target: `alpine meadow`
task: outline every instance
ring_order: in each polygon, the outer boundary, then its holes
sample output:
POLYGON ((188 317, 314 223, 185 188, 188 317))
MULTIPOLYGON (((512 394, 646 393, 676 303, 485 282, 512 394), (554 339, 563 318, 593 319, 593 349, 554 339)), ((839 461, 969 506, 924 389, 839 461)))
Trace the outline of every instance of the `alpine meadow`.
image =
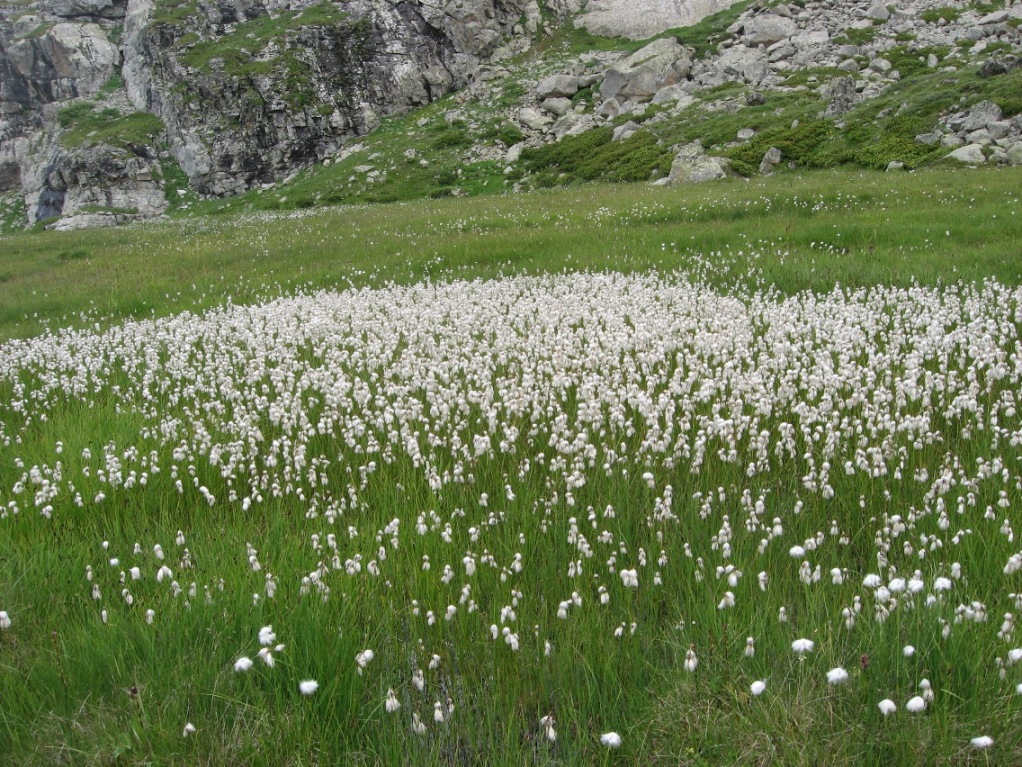
POLYGON ((610 767, 937 767, 1022 764, 1022 473, 1022 1, 924 0, 685 0, 363 0, 8 0, 0 5, 0 767, 387 767, 610 767))

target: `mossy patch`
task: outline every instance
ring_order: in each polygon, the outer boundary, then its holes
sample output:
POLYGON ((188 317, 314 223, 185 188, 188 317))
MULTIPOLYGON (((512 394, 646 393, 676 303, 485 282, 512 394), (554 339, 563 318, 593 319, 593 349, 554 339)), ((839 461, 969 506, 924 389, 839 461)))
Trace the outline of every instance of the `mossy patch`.
POLYGON ((834 38, 834 42, 839 45, 847 44, 856 45, 863 45, 871 42, 876 38, 878 31, 875 25, 861 29, 849 28, 844 30, 841 34, 834 38))
POLYGON ((135 112, 125 115, 113 107, 99 108, 95 102, 79 101, 60 110, 58 114, 58 123, 65 129, 60 139, 63 145, 70 148, 84 147, 105 144, 126 149, 141 146, 151 146, 165 133, 165 124, 158 116, 144 112, 135 112))
POLYGON ((186 24, 198 11, 198 5, 196 0, 156 0, 151 23, 158 25, 176 26, 186 24))
POLYGON ((236 24, 231 32, 213 39, 196 42, 188 47, 180 56, 181 62, 190 67, 209 70, 217 60, 226 73, 235 75, 264 74, 271 70, 274 57, 264 54, 267 47, 272 41, 282 41, 286 36, 306 27, 319 26, 334 26, 348 20, 348 14, 338 9, 332 3, 322 3, 299 11, 287 11, 274 18, 267 13, 254 19, 236 24))

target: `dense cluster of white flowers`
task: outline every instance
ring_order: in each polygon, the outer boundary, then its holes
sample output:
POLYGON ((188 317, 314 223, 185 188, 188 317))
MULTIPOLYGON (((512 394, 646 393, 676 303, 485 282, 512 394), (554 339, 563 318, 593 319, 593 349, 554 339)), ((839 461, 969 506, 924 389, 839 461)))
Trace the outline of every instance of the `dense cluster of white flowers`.
MULTIPOLYGON (((228 506, 246 514, 271 499, 289 499, 311 531, 308 570, 284 574, 248 542, 237 561, 260 581, 250 601, 296 598, 328 601, 354 579, 419 579, 438 588, 409 601, 408 618, 423 635, 451 623, 506 653, 552 652, 558 623, 588 611, 604 611, 607 632, 623 642, 643 629, 641 619, 623 611, 634 597, 685 578, 723 615, 768 606, 786 643, 808 665, 816 655, 815 627, 788 623, 797 610, 768 600, 776 578, 834 601, 835 626, 846 632, 906 610, 931 610, 927 624, 939 640, 1022 606, 1013 578, 1022 562, 1013 545, 994 566, 1004 574, 1004 594, 975 594, 963 572, 1014 542, 1010 508, 1022 485, 1012 455, 1022 443, 1019 417, 1021 292, 992 283, 948 289, 881 289, 787 297, 771 292, 729 295, 667 276, 577 275, 310 294, 92 331, 66 331, 0 348, 0 381, 12 394, 0 407, 0 447, 20 468, 14 485, 0 488, 0 520, 30 513, 54 520, 72 506, 97 508, 158 482, 197 508, 228 506), (18 453, 36 426, 71 400, 133 414, 141 425, 131 444, 76 445, 69 435, 55 444, 51 462, 24 463, 18 453), (360 521, 373 502, 375 476, 395 464, 436 502, 376 528, 360 521), (541 538, 569 552, 557 567, 568 583, 546 615, 529 605, 531 544, 541 538), (725 471, 731 479, 682 498, 670 482, 725 471), (807 502, 833 503, 834 518, 806 531, 799 517, 807 502), (766 490, 780 473, 794 479, 796 501, 781 509, 766 490), (627 485, 631 509, 589 494, 595 484, 627 485), (396 553, 411 545, 427 548, 408 573, 396 553), (855 478, 878 491, 872 498, 839 495, 855 478), (445 494, 456 489, 475 499, 471 508, 446 506, 445 494), (1000 543, 955 555, 979 531, 1000 543), (511 527, 513 546, 493 545, 494 531, 511 527), (488 572, 499 576, 500 593, 476 586, 488 572), (944 459, 924 466, 918 457, 937 444, 944 459), (703 539, 692 534, 689 519, 713 531, 703 539), (991 452, 963 449, 980 436, 991 452), (502 467, 497 481, 481 481, 493 464, 502 467), (640 542, 626 531, 649 530, 640 542)), ((88 568, 89 593, 107 615, 108 582, 94 573, 119 571, 120 610, 132 609, 137 590, 154 582, 174 599, 212 601, 223 581, 200 585, 184 576, 195 567, 182 530, 173 539, 123 552, 103 548, 102 568, 88 568)), ((258 631, 258 658, 271 668, 282 648, 269 624, 258 631)), ((355 655, 354 673, 374 675, 383 664, 367 649, 355 655)), ((683 667, 698 677, 714 659, 690 646, 683 667)), ((837 696, 851 673, 838 664, 824 675, 837 696)), ((933 700, 930 688, 904 703, 908 712, 923 711, 933 700)), ((396 680, 384 682, 386 712, 400 709, 396 680)), ((427 732, 428 702, 411 714, 412 732, 427 732)), ((453 704, 435 702, 433 722, 440 725, 454 714, 453 704)), ((908 662, 935 645, 919 645, 895 648, 908 662)), ((557 739, 553 712, 539 721, 550 742, 557 739)), ((1008 612, 997 638, 1011 641, 1015 618, 1008 612)), ((423 693, 424 673, 417 668, 410 685, 423 693)), ((254 661, 239 656, 233 669, 247 673, 254 661)), ((898 710, 887 698, 878 704, 883 716, 898 710)), ((319 684, 307 679, 299 690, 310 696, 319 684)), ((621 737, 609 732, 601 740, 617 748, 621 737)), ((767 689, 762 679, 750 685, 753 697, 767 689)), ((744 656, 755 656, 754 638, 747 638, 744 656)), ((828 659, 854 669, 855 657, 828 659)), ((13 626, 8 614, 0 611, 0 629, 13 626)))

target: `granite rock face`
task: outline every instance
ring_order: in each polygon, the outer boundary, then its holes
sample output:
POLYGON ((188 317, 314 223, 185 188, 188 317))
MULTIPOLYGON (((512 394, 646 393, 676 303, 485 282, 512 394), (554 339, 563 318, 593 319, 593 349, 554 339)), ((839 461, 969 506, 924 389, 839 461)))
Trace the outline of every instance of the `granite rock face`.
POLYGON ((606 37, 624 37, 635 40, 642 40, 669 29, 691 25, 734 4, 738 0, 590 0, 584 6, 584 12, 577 22, 594 34, 606 37))
MULTIPOLYGON (((305 165, 332 157, 346 141, 371 131, 383 116, 425 104, 468 83, 483 61, 527 49, 541 17, 536 0, 348 0, 233 0, 38 0, 12 7, 0 6, 0 192, 21 188, 27 202, 29 221, 75 218, 84 209, 142 218, 164 209, 153 198, 162 194, 163 167, 179 166, 200 195, 228 195, 278 180, 305 165), (90 133, 82 118, 89 109, 110 119, 90 133), (162 126, 142 142, 129 128, 143 122, 162 126), (125 134, 108 135, 120 125, 125 134)), ((563 0, 553 9, 566 15, 579 10, 570 0, 563 0)))
POLYGON ((346 140, 374 129, 381 116, 423 105, 467 83, 482 61, 513 41, 515 24, 535 5, 535 0, 466 0, 451 4, 428 0, 359 0, 343 3, 292 3, 275 8, 264 0, 239 0, 231 4, 199 2, 200 13, 180 21, 155 8, 152 0, 129 0, 125 28, 125 82, 135 108, 159 115, 166 122, 171 153, 200 194, 227 195, 278 179, 300 166, 332 156, 346 140))

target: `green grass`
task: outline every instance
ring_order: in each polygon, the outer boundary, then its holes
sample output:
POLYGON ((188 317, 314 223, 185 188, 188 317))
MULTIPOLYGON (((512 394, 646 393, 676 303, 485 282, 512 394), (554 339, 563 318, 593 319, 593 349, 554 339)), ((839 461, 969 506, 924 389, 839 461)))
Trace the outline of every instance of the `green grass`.
MULTIPOLYGON (((774 243, 790 256, 760 261, 772 281, 786 290, 825 290, 837 281, 848 286, 981 279, 988 274, 1012 285, 1019 280, 1014 205, 1018 195, 1018 171, 929 171, 912 174, 824 171, 682 189, 657 189, 639 185, 587 186, 568 191, 327 209, 290 222, 284 214, 237 214, 222 208, 217 215, 103 231, 30 233, 4 237, 0 287, 0 338, 33 335, 49 324, 88 323, 98 317, 113 320, 214 307, 228 298, 246 304, 278 289, 333 286, 353 279, 357 284, 406 283, 445 275, 491 277, 510 271, 555 271, 581 268, 630 270, 684 266, 689 253, 746 249, 750 238, 774 243), (813 243, 827 243, 848 256, 827 260, 813 243), (91 258, 65 263, 59 252, 85 250, 91 258), (676 243, 676 251, 660 249, 663 243, 676 243)), ((736 277, 748 265, 741 259, 735 266, 736 277)))
POLYGON ((194 14, 199 10, 196 0, 156 0, 152 19, 154 25, 164 25, 172 27, 186 24, 189 20, 194 18, 194 14))
POLYGON ((214 59, 220 60, 226 73, 234 75, 260 74, 269 72, 273 66, 273 61, 257 58, 270 41, 283 39, 288 34, 306 27, 321 26, 335 26, 348 20, 348 14, 338 9, 332 3, 321 3, 300 11, 286 11, 275 17, 265 14, 237 24, 231 33, 206 41, 198 41, 186 48, 180 57, 181 62, 190 67, 208 69, 214 59))
POLYGON ((863 45, 872 42, 876 37, 878 33, 876 25, 860 29, 850 28, 844 30, 834 38, 834 43, 840 45, 844 44, 859 45, 863 45))
POLYGON ((937 7, 939 8, 927 9, 920 14, 919 18, 924 21, 931 24, 936 23, 942 19, 948 22, 953 22, 961 15, 962 10, 958 8, 949 6, 937 7))
MULTIPOLYGON (((1016 645, 992 638, 1005 610, 1003 561, 1016 550, 981 514, 1004 486, 999 472, 977 478, 977 459, 1000 457, 1013 473, 1020 449, 994 439, 1019 427, 1005 404, 998 427, 963 436, 972 415, 937 420, 941 438, 933 445, 853 430, 880 402, 869 402, 871 358, 832 360, 836 366, 861 365, 862 401, 835 403, 849 423, 833 456, 833 499, 807 492, 802 481, 824 448, 800 433, 795 452, 756 476, 718 454, 716 437, 698 474, 688 460, 666 467, 644 440, 660 428, 641 419, 640 402, 692 361, 686 357, 621 369, 630 386, 620 417, 597 441, 613 444, 628 475, 600 471, 600 454, 570 505, 550 495, 561 475, 549 409, 523 415, 505 453, 464 461, 472 479, 435 493, 408 455, 373 452, 401 437, 382 413, 352 445, 330 431, 300 436, 310 458, 323 455, 323 485, 293 475, 248 510, 227 498, 250 481, 245 459, 233 474, 189 433, 206 430, 213 442, 290 456, 301 429, 268 406, 296 373, 284 362, 250 381, 246 350, 265 344, 272 359, 287 346, 283 327, 243 338, 211 331, 177 359, 127 326, 109 341, 110 354, 141 343, 144 365, 97 362, 75 393, 62 393, 57 378, 26 370, 0 380, 0 439, 0 492, 22 511, 0 521, 0 608, 11 613, 13 626, 0 634, 0 751, 11 764, 140 765, 476 764, 843 765, 1017 763, 1022 716, 1010 682, 1001 682, 989 658, 1016 645), (865 610, 854 631, 844 629, 838 612, 876 562, 877 516, 915 513, 914 526, 887 553, 902 574, 919 567, 930 580, 944 560, 960 559, 967 575, 938 610, 899 610, 880 625, 865 610), (899 549, 935 526, 927 484, 911 478, 922 467, 959 472, 946 504, 971 492, 978 504, 954 524, 977 532, 924 560, 899 549), (520 579, 482 564, 470 584, 482 612, 430 627, 409 609, 412 597, 439 613, 460 599, 462 555, 485 548, 502 564, 521 551, 527 566, 520 579), (301 579, 330 557, 312 550, 311 535, 337 534, 341 561, 359 551, 367 562, 385 548, 384 578, 330 572, 331 599, 298 595, 301 579), (835 524, 848 535, 847 547, 829 541, 813 561, 850 567, 848 586, 805 587, 786 547, 835 524), (640 548, 652 559, 667 551, 662 591, 652 591, 650 567, 638 591, 606 578, 611 603, 601 611, 593 577, 613 551, 620 567, 633 566, 640 548), (734 611, 714 609, 725 583, 713 576, 721 554, 708 546, 726 513, 736 531, 731 562, 744 570, 734 611), (890 463, 905 455, 905 480, 846 475, 838 467, 875 441, 890 463), (520 655, 480 637, 520 583, 520 655), (86 500, 79 509, 70 490, 56 496, 52 521, 32 507, 46 468, 58 463, 86 500), (238 655, 256 656, 258 627, 272 623, 285 645, 276 668, 234 673, 238 655), (939 640, 934 615, 952 621, 956 599, 983 599, 992 614, 987 624, 956 624, 948 641, 939 640), (763 531, 745 532, 759 495, 771 517, 784 517, 784 538, 761 558, 754 551, 763 531), (938 701, 927 715, 911 719, 902 706, 924 675, 933 681, 938 701), (156 582, 152 544, 160 542, 183 593, 156 582), (117 467, 147 475, 145 488, 109 487, 100 478, 117 467), (563 533, 572 516, 598 553, 587 560, 563 533), (680 524, 649 523, 669 484, 680 524), (441 660, 420 696, 407 679, 435 653, 441 660), (788 647, 804 631, 817 641, 817 653, 798 662, 788 647), (221 416, 244 408, 246 437, 222 432, 221 416), (456 701, 455 715, 444 727, 431 721, 433 701, 456 701), (334 525, 323 518, 325 497, 353 499, 334 525), (554 613, 574 589, 587 604, 563 622, 554 613), (604 752, 597 737, 611 728, 625 735, 621 752, 604 752), (835 664, 849 668, 849 684, 831 689, 823 673, 835 664), (233 370, 247 395, 211 385, 224 370, 233 370), (156 366, 152 399, 132 396, 150 366, 156 366), (902 710, 890 721, 879 716, 875 702, 891 695, 902 710), (970 752, 968 739, 984 732, 996 738, 991 752, 970 752), (278 597, 253 600, 271 571, 279 581, 278 597), (354 657, 368 646, 377 654, 364 675, 355 673, 354 657), (403 708, 392 717, 382 709, 388 687, 396 689, 403 708), (537 720, 555 713, 558 742, 548 742, 537 720), (439 528, 420 537, 416 517, 437 513, 439 528), (408 732, 413 709, 427 717, 428 736, 408 732), (402 520, 398 548, 381 532, 396 516, 402 520), (687 542, 705 562, 705 581, 681 548, 687 542), (297 683, 310 677, 322 685, 309 699, 297 694, 297 683), (700 655, 696 674, 681 668, 691 642, 700 655), (118 573, 137 563, 144 578, 120 584, 118 573), (610 636, 617 622, 638 625, 636 635, 610 636), (174 377, 198 360, 209 376, 174 377), (450 585, 437 582, 448 561, 460 574, 450 585), (768 691, 754 701, 748 683, 765 677, 768 691), (767 593, 755 587, 759 568, 772 573, 767 593), (586 571, 570 580, 566 562, 579 558, 586 571), (744 659, 745 636, 756 636, 756 657, 744 659), (536 458, 533 473, 517 478, 524 457, 536 458), (246 543, 258 550, 259 572, 250 569, 246 543), (191 566, 173 539, 184 530, 191 566), (596 543, 601 530, 613 531, 615 546, 596 543), (908 642, 918 649, 914 661, 900 654, 908 642), (171 437, 151 428, 162 417, 171 437), (638 477, 654 471, 656 490, 638 477), (438 536, 449 520, 451 544, 438 536), (200 484, 219 498, 208 505, 200 484)), ((317 290, 477 281, 509 275, 680 270, 713 286, 721 320, 754 299, 812 305, 834 294, 876 296, 878 287, 946 286, 949 305, 970 304, 984 278, 1022 286, 1017 233, 1022 204, 1018 169, 889 174, 840 169, 680 189, 618 183, 520 194, 268 214, 228 212, 112 230, 26 233, 0 239, 0 339, 71 326, 111 328, 124 319, 167 317, 158 327, 172 339, 194 313, 317 290)), ((398 340, 380 332, 394 318, 374 315, 328 343, 336 359, 311 344, 299 354, 307 384, 341 366, 371 403, 428 384, 387 367, 358 369, 364 350, 384 348, 394 360, 442 337, 443 325, 420 328, 398 340)), ((977 325, 904 372, 905 416, 917 413, 910 382, 995 331, 977 325)), ((477 395, 491 384, 485 376, 464 380, 462 444, 485 429, 491 406, 477 395)), ((557 299, 565 340, 595 329, 613 342, 618 331, 572 313, 579 295, 557 299)), ((1015 396, 1015 382, 996 380, 991 366, 973 371, 989 406, 1015 396)), ((498 360, 508 351, 482 332, 464 341, 494 359, 493 381, 523 374, 498 360)), ((707 424, 752 416, 733 407, 738 389, 704 402, 707 424)), ((548 173, 588 155, 565 143, 561 155, 533 155, 548 173)), ((560 401, 572 429, 584 429, 577 388, 566 387, 560 401)), ((794 404, 753 422, 770 431, 801 420, 794 404)), ((701 335, 678 332, 655 340, 705 355, 701 335)), ((314 425, 324 406, 302 383, 302 406, 314 425)), ((764 349, 787 345, 795 360, 810 352, 787 338, 764 339, 764 349)), ((1002 306, 997 328, 1017 325, 1018 306, 1002 306)), ((473 304, 443 322, 473 328, 473 304)), ((756 430, 742 442, 742 459, 752 454, 756 430)), ((745 366, 752 361, 738 355, 715 364, 745 366)), ((842 333, 875 332, 851 320, 842 333)), ((436 468, 454 470, 442 450, 436 468)), ((413 311, 411 295, 392 310, 413 311)))
POLYGON ((165 125, 159 117, 150 113, 136 112, 124 115, 114 107, 100 108, 95 102, 79 101, 59 110, 58 121, 65 131, 61 134, 61 143, 70 148, 95 146, 102 144, 127 149, 137 146, 149 146, 160 141, 165 131, 165 125))

